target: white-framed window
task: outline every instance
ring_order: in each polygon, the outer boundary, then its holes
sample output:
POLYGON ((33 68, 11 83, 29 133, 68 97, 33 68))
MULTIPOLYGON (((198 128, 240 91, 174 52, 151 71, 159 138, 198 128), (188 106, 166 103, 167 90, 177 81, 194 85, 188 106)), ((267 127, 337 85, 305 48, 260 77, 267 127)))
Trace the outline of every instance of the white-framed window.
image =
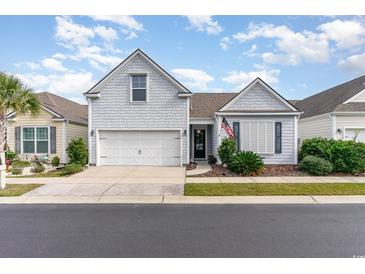
POLYGON ((147 102, 148 100, 148 88, 147 90, 148 82, 147 84, 148 79, 147 74, 133 74, 129 77, 131 77, 131 95, 130 93, 131 98, 131 102, 147 102))
POLYGON ((27 153, 34 154, 49 154, 50 148, 50 132, 49 127, 22 127, 22 153, 27 154, 27 153))
POLYGON ((259 154, 274 154, 274 121, 259 120, 257 121, 240 121, 240 150, 246 150, 253 151, 259 154))

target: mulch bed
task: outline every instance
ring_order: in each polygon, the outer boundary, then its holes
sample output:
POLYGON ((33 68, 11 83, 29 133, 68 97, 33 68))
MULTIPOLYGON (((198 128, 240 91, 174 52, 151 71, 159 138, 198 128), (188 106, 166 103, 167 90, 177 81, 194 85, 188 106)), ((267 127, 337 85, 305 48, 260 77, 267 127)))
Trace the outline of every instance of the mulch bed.
POLYGON ((196 168, 197 164, 195 163, 191 163, 187 165, 186 166, 186 170, 192 170, 196 168))
MULTIPOLYGON (((266 165, 261 173, 256 176, 306 176, 309 175, 303 172, 302 172, 297 169, 297 166, 293 165, 266 165)), ((214 164, 213 166, 212 164, 212 170, 206 173, 193 176, 196 177, 239 177, 242 176, 231 171, 226 167, 224 167, 221 165, 214 164)))
MULTIPOLYGON (((262 176, 266 177, 273 176, 313 176, 305 172, 299 171, 296 165, 265 165, 264 169, 258 174, 255 176, 262 176)), ((231 171, 226 167, 216 164, 212 165, 212 170, 206 173, 192 176, 193 177, 245 177, 231 171)), ((334 173, 328 176, 354 176, 350 174, 334 173)), ((365 174, 361 174, 360 176, 365 176, 365 174)))

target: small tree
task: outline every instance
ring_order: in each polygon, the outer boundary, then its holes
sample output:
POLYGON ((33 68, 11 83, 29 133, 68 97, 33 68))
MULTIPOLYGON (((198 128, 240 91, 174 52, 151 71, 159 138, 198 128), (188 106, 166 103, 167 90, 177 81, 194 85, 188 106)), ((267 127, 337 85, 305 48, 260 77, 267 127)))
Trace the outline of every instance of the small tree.
POLYGON ((72 164, 79 164, 83 166, 87 165, 88 159, 88 153, 87 146, 85 142, 81 137, 77 138, 76 137, 72 139, 68 145, 67 150, 69 161, 72 164))
POLYGON ((223 164, 229 164, 233 156, 236 151, 236 144, 234 140, 230 138, 224 138, 222 141, 222 142, 218 149, 218 154, 220 159, 223 164))
MULTIPOLYGON (((6 114, 10 111, 15 111, 18 115, 28 113, 32 115, 37 115, 40 109, 40 105, 37 96, 33 93, 31 89, 25 86, 18 78, 13 75, 0 72, 0 154, 2 158, 4 158, 3 151, 6 145, 6 121, 7 123, 6 114)), ((5 180, 4 171, 0 170, 0 188, 5 188, 5 180)), ((0 163, 0 167, 6 163, 0 163)))

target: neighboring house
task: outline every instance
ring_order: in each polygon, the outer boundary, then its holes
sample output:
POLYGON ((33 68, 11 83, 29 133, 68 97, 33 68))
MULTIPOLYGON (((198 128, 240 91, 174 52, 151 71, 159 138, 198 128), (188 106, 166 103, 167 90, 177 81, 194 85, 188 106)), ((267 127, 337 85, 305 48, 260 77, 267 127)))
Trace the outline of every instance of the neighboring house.
POLYGON ((83 137, 87 143, 88 128, 87 127, 88 123, 87 118, 87 106, 79 104, 48 92, 36 93, 41 105, 41 109, 39 114, 35 116, 27 115, 17 115, 14 111, 7 115, 8 120, 7 133, 7 143, 10 149, 20 154, 22 159, 30 159, 34 156, 48 156, 50 160, 55 156, 59 157, 62 163, 67 163, 67 157, 66 149, 68 144, 73 137, 83 137))
POLYGON ((365 76, 360 77, 352 80, 329 89, 314 95, 295 103, 296 107, 303 112, 299 121, 299 137, 301 142, 306 139, 316 137, 332 138, 336 139, 365 141, 365 76))
POLYGON ((140 50, 136 50, 85 94, 88 100, 89 112, 89 163, 98 165, 183 165, 196 160, 205 160, 210 154, 217 155, 217 148, 226 133, 220 129, 224 117, 233 129, 240 150, 251 150, 259 153, 267 164, 295 164, 297 160, 297 123, 300 112, 259 78, 255 80, 239 93, 192 93, 140 50))

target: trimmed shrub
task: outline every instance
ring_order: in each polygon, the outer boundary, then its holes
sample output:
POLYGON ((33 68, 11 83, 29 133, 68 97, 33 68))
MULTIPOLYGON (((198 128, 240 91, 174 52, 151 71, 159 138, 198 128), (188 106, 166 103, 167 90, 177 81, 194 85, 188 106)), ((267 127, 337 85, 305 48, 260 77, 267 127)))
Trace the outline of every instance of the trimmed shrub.
POLYGON ((73 174, 83 171, 83 166, 80 164, 68 164, 62 168, 61 175, 64 176, 73 174))
POLYGON ((233 156, 236 151, 236 145, 234 140, 229 138, 224 138, 221 143, 221 144, 218 148, 218 155, 220 159, 223 164, 229 164, 233 156))
POLYGON ((39 162, 35 163, 33 167, 30 171, 33 173, 41 173, 45 172, 45 168, 43 164, 39 162))
POLYGON ((68 145, 67 150, 69 161, 72 164, 79 164, 83 166, 87 165, 88 157, 88 153, 87 146, 84 140, 80 137, 81 138, 73 138, 68 145))
POLYGON ((217 163, 217 158, 213 155, 209 155, 208 158, 208 164, 212 164, 210 165, 215 164, 217 163))
POLYGON ((250 151, 240 151, 235 154, 228 165, 229 169, 234 172, 241 175, 254 175, 258 173, 264 166, 264 164, 261 157, 254 152, 250 151))
POLYGON ((320 138, 314 138, 310 139, 307 139, 303 141, 299 154, 299 158, 300 160, 309 155, 319 157, 324 159, 328 161, 331 161, 332 157, 332 146, 336 141, 332 139, 320 138))
POLYGON ((332 161, 334 168, 336 172, 350 173, 354 175, 365 172, 365 143, 358 143, 354 141, 350 141, 336 140, 332 146, 332 161))
POLYGON ((307 155, 309 156, 305 156, 299 164, 298 167, 299 170, 305 171, 313 175, 321 176, 322 175, 326 175, 330 174, 333 170, 333 165, 328 161, 324 159, 315 156, 307 155))
POLYGON ((54 168, 55 167, 59 166, 60 162, 60 158, 57 156, 56 156, 52 159, 51 164, 54 168))
POLYGON ((12 166, 11 170, 11 174, 14 175, 21 175, 23 171, 23 168, 14 166, 12 166))

